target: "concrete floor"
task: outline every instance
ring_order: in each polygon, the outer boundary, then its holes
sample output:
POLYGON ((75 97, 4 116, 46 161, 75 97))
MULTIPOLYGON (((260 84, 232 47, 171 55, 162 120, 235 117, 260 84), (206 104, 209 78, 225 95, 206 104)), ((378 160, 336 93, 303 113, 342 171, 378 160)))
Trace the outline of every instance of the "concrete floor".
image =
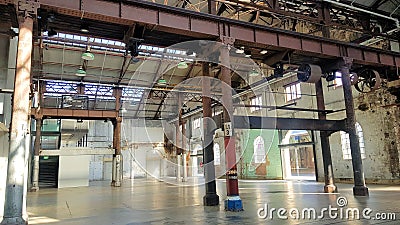
POLYGON ((400 224, 400 186, 369 185, 370 197, 352 197, 352 184, 338 184, 340 194, 322 194, 323 184, 307 181, 239 181, 240 193, 245 210, 241 212, 225 212, 222 201, 225 197, 225 180, 218 180, 217 184, 218 192, 222 205, 213 207, 205 207, 201 204, 204 193, 204 186, 178 186, 171 184, 175 182, 172 178, 170 183, 161 182, 150 179, 136 179, 134 180, 125 180, 120 188, 110 187, 109 182, 91 182, 89 187, 54 189, 42 189, 38 192, 28 194, 27 204, 29 216, 29 224, 54 224, 73 225, 84 224, 109 225, 113 224, 120 225, 149 224, 394 224, 400 224), (316 209, 318 216, 321 209, 330 205, 337 207, 337 197, 347 197, 348 205, 343 207, 344 211, 348 208, 357 207, 361 211, 367 206, 374 211, 369 215, 373 216, 377 213, 396 213, 396 220, 375 220, 333 219, 329 218, 328 213, 324 214, 325 218, 313 220, 305 219, 296 220, 290 218, 286 220, 278 219, 276 211, 272 219, 268 218, 264 219, 258 218, 257 211, 266 204, 270 207, 279 208, 284 207, 288 210, 292 208, 302 209, 312 207, 316 209))

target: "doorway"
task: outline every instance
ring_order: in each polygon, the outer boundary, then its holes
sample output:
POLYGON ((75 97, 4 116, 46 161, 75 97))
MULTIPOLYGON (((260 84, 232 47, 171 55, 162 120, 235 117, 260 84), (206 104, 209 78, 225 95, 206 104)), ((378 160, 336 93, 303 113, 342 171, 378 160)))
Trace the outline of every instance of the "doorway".
POLYGON ((305 130, 289 130, 285 134, 280 146, 281 150, 282 163, 284 174, 284 179, 309 180, 316 180, 314 148, 313 139, 309 132, 305 130))

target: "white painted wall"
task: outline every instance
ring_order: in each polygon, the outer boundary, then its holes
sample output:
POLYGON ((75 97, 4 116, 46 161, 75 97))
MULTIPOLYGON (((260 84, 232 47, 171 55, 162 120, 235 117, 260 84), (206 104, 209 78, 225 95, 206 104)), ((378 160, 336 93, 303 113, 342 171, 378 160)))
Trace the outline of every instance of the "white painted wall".
POLYGON ((59 156, 59 167, 58 184, 58 188, 88 186, 89 184, 89 164, 91 156, 87 155, 79 155, 75 156, 59 156))

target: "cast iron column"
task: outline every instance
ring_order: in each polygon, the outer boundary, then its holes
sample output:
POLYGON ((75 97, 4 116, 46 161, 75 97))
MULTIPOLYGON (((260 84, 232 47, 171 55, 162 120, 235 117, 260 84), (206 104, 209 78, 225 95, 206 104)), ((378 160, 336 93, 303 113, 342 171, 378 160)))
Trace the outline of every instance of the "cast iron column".
POLYGON ((33 18, 26 13, 24 17, 19 19, 19 33, 17 57, 16 71, 15 78, 12 109, 12 115, 10 131, 10 142, 8 160, 7 180, 6 191, 6 197, 4 205, 4 218, 1 224, 27 224, 23 217, 23 210, 25 203, 23 199, 25 194, 24 185, 26 181, 24 175, 27 162, 25 160, 25 156, 28 152, 26 141, 29 131, 30 102, 29 98, 31 78, 31 69, 32 41, 33 18))
POLYGON ((120 141, 121 133, 121 125, 122 119, 121 117, 117 117, 113 122, 113 147, 115 151, 115 153, 113 156, 113 175, 112 186, 116 187, 120 187, 121 185, 121 139, 120 141))
POLYGON ((359 143, 359 139, 357 133, 355 125, 356 121, 351 85, 350 74, 349 69, 352 63, 352 59, 348 58, 344 58, 344 64, 341 68, 342 83, 343 85, 344 98, 346 107, 346 126, 350 139, 350 146, 351 150, 352 162, 354 177, 354 181, 353 194, 356 196, 369 196, 368 189, 365 185, 365 182, 363 170, 362 161, 359 143))
POLYGON ((34 146, 34 156, 33 161, 32 186, 30 190, 35 192, 39 190, 39 157, 41 145, 41 134, 42 122, 42 118, 36 118, 36 130, 34 146))
MULTIPOLYGON (((334 177, 332 163, 330 146, 329 139, 329 135, 327 131, 320 131, 320 135, 322 152, 323 159, 324 173, 324 182, 325 180, 324 192, 328 193, 332 193, 337 192, 337 188, 335 184, 334 183, 334 177)), ((315 85, 316 90, 317 106, 318 110, 325 110, 325 106, 324 99, 322 82, 320 79, 315 85)), ((324 112, 319 112, 317 117, 321 120, 326 120, 326 113, 324 112)))
POLYGON ((225 201, 225 210, 230 211, 239 211, 243 210, 242 200, 239 195, 238 182, 236 161, 235 136, 234 128, 233 119, 229 117, 233 116, 233 108, 232 95, 231 84, 230 61, 230 57, 229 53, 230 49, 230 46, 233 46, 234 39, 227 37, 221 37, 224 45, 220 50, 220 58, 222 66, 221 69, 221 81, 225 83, 225 85, 222 85, 222 100, 224 107, 223 113, 224 123, 224 128, 225 138, 224 138, 226 158, 226 167, 227 171, 226 176, 227 194, 227 198, 225 201), (231 133, 230 131, 228 135, 227 129, 229 126, 231 133))
POLYGON ((211 126, 210 122, 212 119, 211 93, 210 89, 211 87, 209 76, 210 76, 208 62, 204 62, 202 65, 204 79, 202 79, 202 88, 203 96, 202 95, 203 112, 203 162, 205 181, 205 187, 206 193, 203 199, 203 204, 206 206, 212 206, 219 205, 219 197, 216 192, 215 169, 214 162, 213 139, 213 135, 211 126))

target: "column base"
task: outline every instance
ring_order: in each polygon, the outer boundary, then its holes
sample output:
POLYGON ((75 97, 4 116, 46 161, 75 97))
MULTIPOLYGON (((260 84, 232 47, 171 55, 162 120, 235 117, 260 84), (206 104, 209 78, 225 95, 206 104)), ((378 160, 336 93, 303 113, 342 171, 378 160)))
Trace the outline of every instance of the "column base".
POLYGON ((0 224, 1 225, 28 225, 28 221, 25 220, 21 217, 12 217, 10 218, 3 218, 3 219, 0 224))
POLYGON ((243 208, 242 199, 241 201, 240 196, 228 196, 224 203, 225 205, 225 211, 231 211, 236 212, 245 210, 243 208))
POLYGON ((353 189, 353 195, 356 196, 369 196, 369 192, 367 187, 365 186, 354 186, 353 189))
POLYGON ((35 192, 39 191, 39 187, 32 187, 28 190, 31 192, 35 192))
POLYGON ((121 186, 121 182, 113 181, 111 182, 111 186, 116 187, 120 187, 121 186))
POLYGON ((324 188, 324 192, 327 193, 337 193, 338 190, 337 189, 336 185, 332 184, 328 184, 330 185, 325 185, 324 188))
POLYGON ((204 206, 215 206, 219 205, 219 196, 216 194, 206 194, 203 198, 203 202, 204 206))

